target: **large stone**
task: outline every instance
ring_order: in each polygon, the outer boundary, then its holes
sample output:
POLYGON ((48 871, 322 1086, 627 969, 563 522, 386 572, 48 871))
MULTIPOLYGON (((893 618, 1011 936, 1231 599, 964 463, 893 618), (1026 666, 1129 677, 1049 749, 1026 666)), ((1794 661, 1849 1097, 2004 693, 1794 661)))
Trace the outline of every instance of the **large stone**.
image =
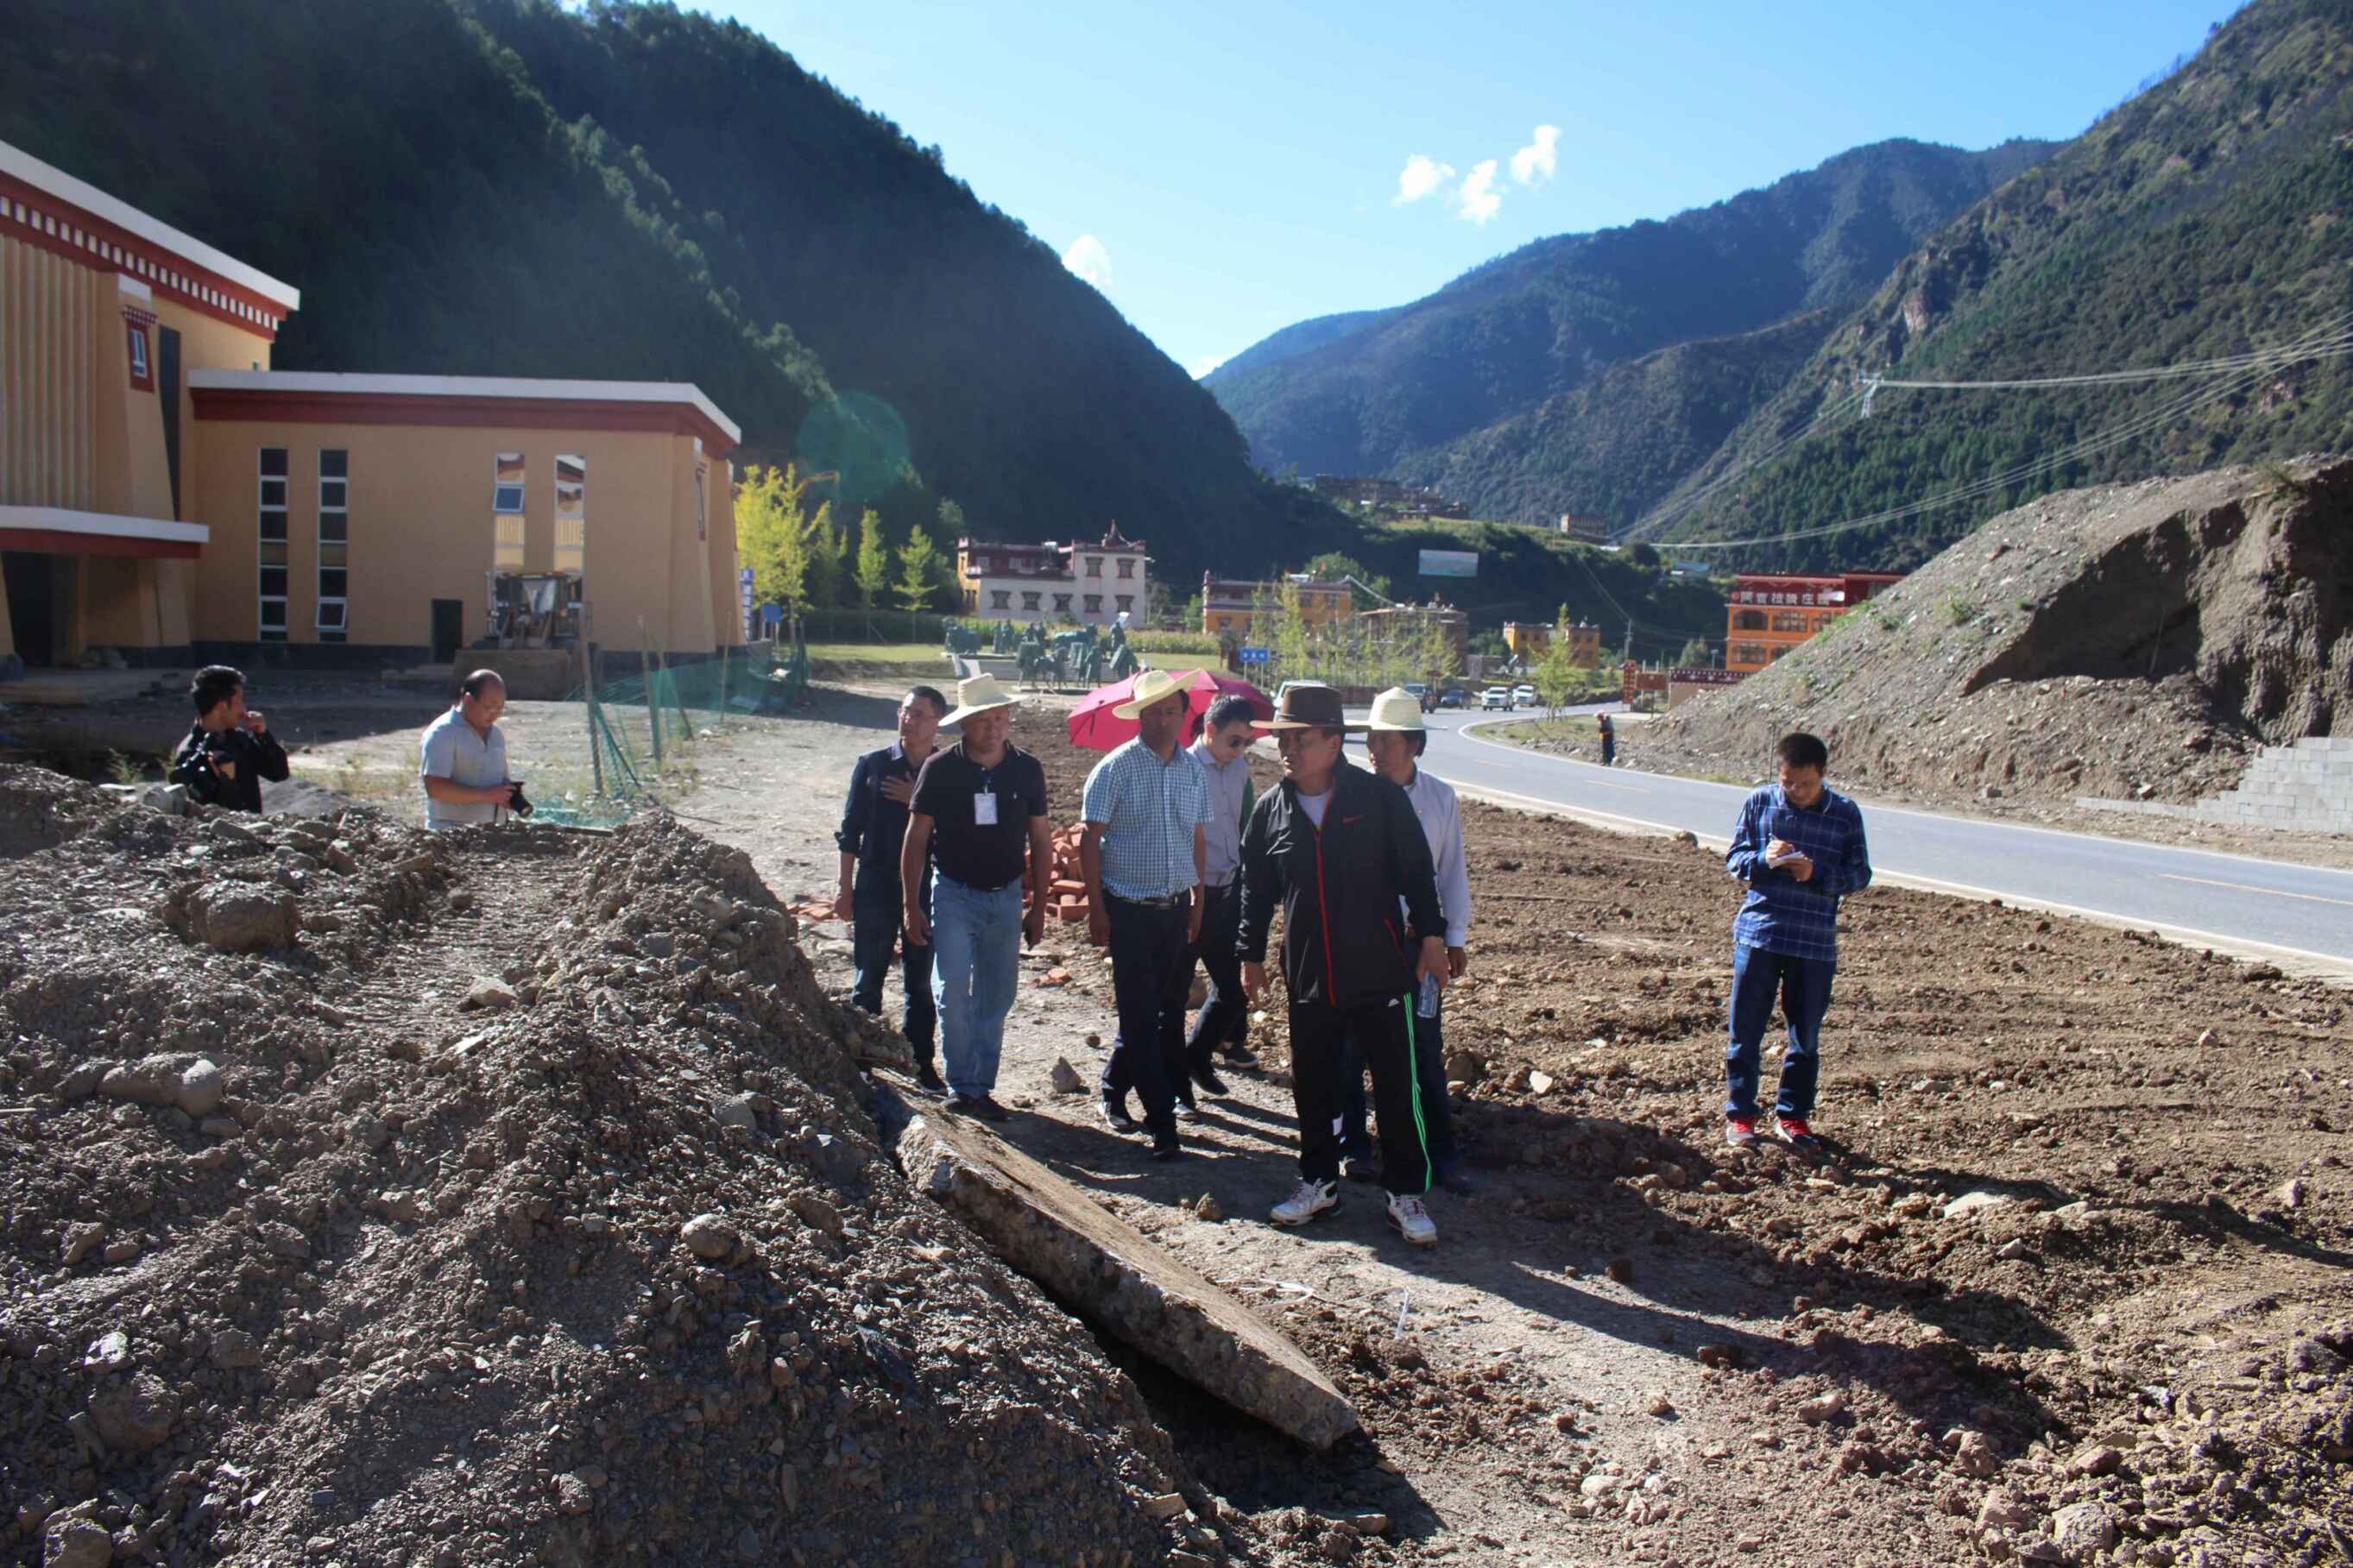
POLYGON ((1980 1189, 1962 1194, 1943 1205, 1942 1215, 1947 1218, 1956 1218, 2010 1203, 2012 1199, 2008 1195, 1980 1189))
POLYGON ((974 1124, 919 1116, 907 1123, 896 1142, 897 1157, 911 1181, 956 1213, 1010 1263, 1065 1305, 1215 1396, 1319 1450, 1358 1430, 1357 1417, 1339 1391, 1296 1347, 1204 1277, 1102 1208, 1077 1187, 974 1124))
POLYGON ((173 1102, 184 1112, 192 1117, 203 1117, 216 1109, 226 1098, 226 1079, 222 1069, 210 1060, 200 1058, 179 1074, 174 1086, 173 1102))
POLYGON ((297 934, 299 906, 295 898, 281 890, 243 883, 222 881, 206 884, 190 900, 190 930, 195 939, 222 951, 245 952, 292 945, 297 934))
POLYGON ((177 1401, 167 1386, 153 1373, 142 1372, 108 1386, 91 1399, 90 1409, 100 1436, 111 1448, 138 1452, 153 1448, 169 1438, 178 1414, 177 1401))
POLYGON ((2083 1501, 2060 1510, 2051 1520, 2052 1543, 2057 1547, 2063 1560, 2072 1564, 2085 1564, 2114 1545, 2117 1536, 2116 1516, 2106 1504, 2096 1501, 2083 1501))
POLYGON ((85 1504, 50 1516, 44 1528, 44 1568, 107 1568, 113 1561, 113 1543, 109 1531, 94 1517, 95 1504, 85 1504))

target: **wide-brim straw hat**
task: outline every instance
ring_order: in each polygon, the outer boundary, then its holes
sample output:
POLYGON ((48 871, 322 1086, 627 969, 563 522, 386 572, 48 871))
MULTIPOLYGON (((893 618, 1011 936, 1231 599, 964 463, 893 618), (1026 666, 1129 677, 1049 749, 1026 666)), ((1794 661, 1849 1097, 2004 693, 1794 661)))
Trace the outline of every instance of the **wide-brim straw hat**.
POLYGON ((1253 726, 1264 731, 1307 729, 1335 729, 1349 732, 1362 732, 1365 724, 1345 721, 1343 703, 1337 689, 1325 686, 1295 685, 1280 694, 1274 717, 1253 726))
POLYGON ((983 711, 1013 706, 1018 699, 1004 689, 994 676, 983 674, 959 681, 957 689, 958 705, 941 721, 944 725, 955 724, 983 711))
POLYGON ((1404 688, 1392 688, 1379 693, 1374 698, 1367 729, 1371 731, 1403 731, 1420 732, 1426 729, 1419 700, 1404 688))
POLYGON ((1130 700, 1114 706, 1112 710, 1114 717, 1124 720, 1139 719, 1142 710, 1169 697, 1191 691, 1198 679, 1198 671, 1187 671, 1181 679, 1158 669, 1148 669, 1136 677, 1130 700))

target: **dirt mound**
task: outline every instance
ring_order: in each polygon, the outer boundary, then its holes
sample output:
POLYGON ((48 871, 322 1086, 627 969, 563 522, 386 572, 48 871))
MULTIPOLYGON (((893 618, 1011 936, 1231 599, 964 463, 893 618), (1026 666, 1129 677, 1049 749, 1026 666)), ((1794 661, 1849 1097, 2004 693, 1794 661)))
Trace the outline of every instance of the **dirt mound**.
POLYGON ((786 915, 738 854, 660 821, 600 839, 536 829, 428 837, 352 810, 321 821, 162 817, 14 769, 0 777, 0 1485, 9 1559, 419 1563, 752 1562, 1105 1563, 1159 1560, 1183 1526, 1144 1504, 1189 1484, 1133 1387, 1082 1331, 896 1173, 860 1107, 860 1056, 887 1048, 870 1023, 822 997, 786 915))
POLYGON ((2353 459, 2306 458, 2295 463, 2053 494, 1992 519, 1887 594, 1845 615, 1807 646, 1740 685, 1697 699, 1643 732, 1644 755, 1685 756, 1747 777, 1762 768, 1778 734, 1803 727, 1830 742, 1838 775, 1851 784, 1933 793, 1991 791, 2025 798, 2137 797, 2185 801, 2232 786, 2259 745, 2328 732, 2353 702, 2353 459))

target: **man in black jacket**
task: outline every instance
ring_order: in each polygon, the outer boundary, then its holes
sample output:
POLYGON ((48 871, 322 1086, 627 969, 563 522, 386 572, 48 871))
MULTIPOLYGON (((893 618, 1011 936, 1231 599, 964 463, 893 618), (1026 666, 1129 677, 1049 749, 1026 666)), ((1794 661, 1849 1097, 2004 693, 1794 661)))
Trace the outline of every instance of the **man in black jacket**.
POLYGON ((246 709, 242 672, 230 666, 209 666, 196 672, 190 689, 197 718, 174 756, 167 775, 170 782, 185 785, 192 798, 203 804, 255 813, 261 812, 261 782, 284 782, 290 773, 286 752, 268 731, 264 714, 246 709))
POLYGON ((1269 729, 1276 734, 1287 777, 1255 805, 1242 839, 1239 952, 1245 990, 1255 1003, 1264 993, 1269 926, 1278 900, 1284 914, 1283 955, 1295 1103, 1301 1129, 1301 1185, 1270 1217, 1279 1226, 1300 1225, 1337 1208, 1344 1044, 1353 1037, 1372 1070, 1389 1218, 1409 1244, 1428 1247, 1437 1237, 1422 1199, 1434 1180, 1414 1058, 1417 994, 1423 975, 1442 987, 1450 972, 1430 847, 1409 799, 1398 784, 1345 762, 1343 712, 1336 690, 1295 686, 1284 694, 1269 729), (1401 900, 1414 930, 1433 933, 1409 947, 1398 922, 1401 900))
MULTIPOLYGON (((852 922, 855 1005, 871 1015, 882 1013, 884 981, 897 948, 904 995, 902 1030, 917 1058, 916 1081, 928 1091, 945 1092, 934 1063, 935 1005, 932 984, 933 953, 928 944, 900 941, 903 914, 900 866, 902 847, 917 775, 931 754, 948 704, 936 688, 919 684, 909 689, 897 711, 898 742, 860 756, 853 771, 837 841, 839 857, 839 885, 834 905, 837 917, 852 922)), ((930 884, 927 867, 919 891, 928 899, 930 884)))

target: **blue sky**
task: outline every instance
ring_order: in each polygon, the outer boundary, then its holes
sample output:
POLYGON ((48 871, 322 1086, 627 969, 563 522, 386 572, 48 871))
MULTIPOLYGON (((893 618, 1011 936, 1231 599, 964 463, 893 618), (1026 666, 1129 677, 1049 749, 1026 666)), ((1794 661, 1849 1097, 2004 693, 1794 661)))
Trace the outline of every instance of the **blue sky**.
POLYGON ((1978 148, 2020 134, 2061 139, 2078 133, 2231 12, 2226 0, 1981 0, 1962 4, 1553 1, 1476 5, 1045 3, 989 5, 887 0, 721 0, 711 7, 758 29, 838 88, 944 152, 948 169, 1057 249, 1172 357, 1196 374, 1295 320, 1416 299, 1482 260, 1544 236, 1662 217, 1760 185, 1853 146, 1898 135, 1978 148))

